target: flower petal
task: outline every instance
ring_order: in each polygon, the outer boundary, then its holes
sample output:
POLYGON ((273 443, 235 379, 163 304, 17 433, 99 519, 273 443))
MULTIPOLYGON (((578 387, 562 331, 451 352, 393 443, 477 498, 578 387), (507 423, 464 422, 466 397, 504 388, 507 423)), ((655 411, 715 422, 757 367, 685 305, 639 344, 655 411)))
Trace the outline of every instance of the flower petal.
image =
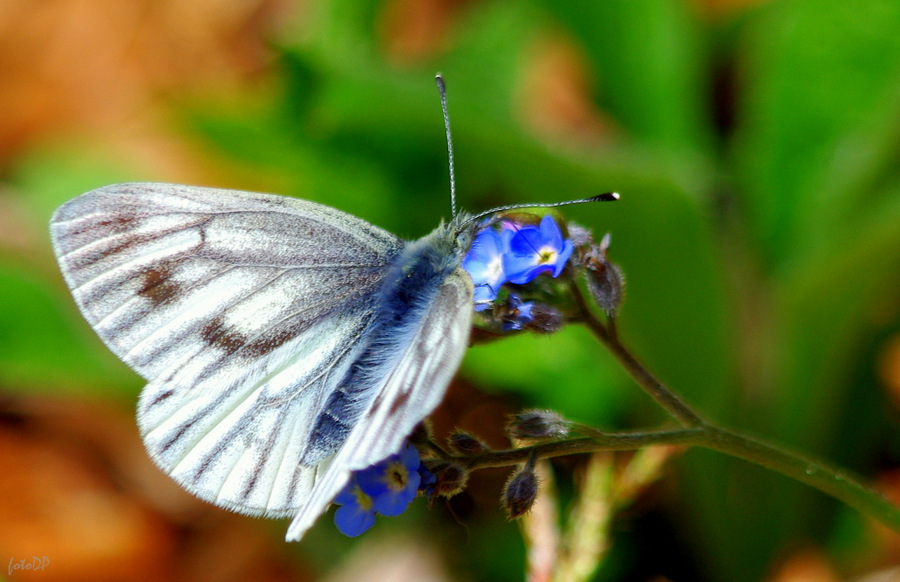
POLYGON ((562 248, 563 241, 562 232, 554 219, 550 215, 546 215, 541 219, 540 228, 541 237, 545 245, 549 245, 557 249, 562 248))
POLYGON ((346 504, 338 508, 334 515, 334 522, 339 531, 346 536, 351 537, 357 537, 366 531, 374 525, 375 518, 374 511, 366 511, 355 504, 346 504))
POLYGON ((561 231, 553 218, 548 214, 542 220, 539 227, 529 226, 521 228, 511 240, 509 245, 510 251, 504 257, 504 269, 508 281, 515 284, 526 284, 545 271, 556 277, 561 273, 573 250, 571 241, 563 239, 561 231))
POLYGON ((553 271, 552 275, 554 278, 559 276, 567 263, 573 252, 574 248, 573 243, 569 240, 565 240, 562 249, 559 251, 553 271))
POLYGON ((396 491, 389 491, 373 499, 375 512, 385 516, 394 516, 399 515, 404 512, 415 498, 421 481, 421 477, 418 471, 406 475, 406 487, 396 491))

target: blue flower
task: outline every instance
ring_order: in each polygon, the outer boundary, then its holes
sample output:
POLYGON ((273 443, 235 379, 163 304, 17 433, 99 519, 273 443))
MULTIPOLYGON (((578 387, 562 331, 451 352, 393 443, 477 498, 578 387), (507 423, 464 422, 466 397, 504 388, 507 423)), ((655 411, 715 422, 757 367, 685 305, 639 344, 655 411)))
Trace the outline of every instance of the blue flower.
POLYGON ((519 296, 511 293, 509 299, 505 312, 502 317, 503 323, 503 328, 505 331, 516 330, 521 330, 524 326, 533 320, 533 314, 534 302, 523 302, 519 296))
POLYGON ((352 477, 350 482, 338 495, 334 500, 334 503, 341 505, 334 514, 334 522, 339 531, 346 536, 351 537, 359 536, 374 525, 375 517, 375 512, 373 500, 369 495, 363 492, 356 481, 355 477, 352 477))
MULTIPOLYGON (((475 310, 482 311, 493 308, 504 283, 527 284, 544 271, 556 277, 561 273, 573 252, 573 243, 563 238, 562 232, 553 218, 548 215, 541 220, 540 225, 523 225, 507 218, 501 218, 487 225, 477 234, 470 250, 464 258, 462 265, 473 281, 475 310)), ((512 299, 501 307, 505 330, 520 330, 533 319, 533 303, 512 299)))
POLYGON ((418 452, 413 446, 407 445, 401 453, 394 455, 375 465, 356 474, 356 479, 361 490, 372 497, 375 511, 383 516, 396 516, 404 512, 415 497, 421 480, 418 470, 420 463, 418 452))
POLYGON ((376 513, 385 516, 395 516, 404 512, 411 501, 415 498, 423 478, 434 477, 421 464, 417 449, 407 444, 404 450, 366 469, 354 473, 346 487, 335 497, 334 503, 341 505, 334 514, 334 522, 340 532, 349 537, 355 537, 365 532, 374 524, 376 513))
POLYGON ((438 479, 436 475, 427 468, 424 463, 419 465, 418 472, 420 476, 420 480, 419 489, 429 501, 433 499, 436 493, 436 487, 438 479))
POLYGON ((471 278, 475 287, 474 298, 476 311, 481 311, 489 308, 491 303, 496 299, 499 289, 507 280, 504 268, 504 257, 509 251, 509 243, 515 232, 509 229, 504 229, 499 232, 493 228, 489 227, 478 232, 469 251, 463 260, 462 266, 467 272, 471 278))
POLYGON ((573 251, 572 242, 563 238, 561 231, 553 218, 547 214, 541 221, 540 226, 525 226, 518 230, 509 242, 509 251, 503 255, 503 270, 508 281, 515 284, 527 284, 541 273, 548 272, 555 278, 561 273, 573 251))

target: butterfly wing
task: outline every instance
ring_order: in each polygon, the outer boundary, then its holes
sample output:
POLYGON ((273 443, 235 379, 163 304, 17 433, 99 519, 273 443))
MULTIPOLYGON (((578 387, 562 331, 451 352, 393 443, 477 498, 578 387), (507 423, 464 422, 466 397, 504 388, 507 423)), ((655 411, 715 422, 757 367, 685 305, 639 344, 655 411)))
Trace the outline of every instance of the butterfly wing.
POLYGON ((325 464, 300 464, 302 458, 328 459, 345 435, 312 434, 331 394, 362 353, 376 317, 378 291, 384 282, 385 268, 405 245, 392 235, 350 215, 314 203, 270 195, 163 184, 119 184, 89 192, 60 207, 51 221, 52 242, 65 278, 82 313, 113 352, 149 381, 140 398, 138 419, 145 445, 157 464, 190 492, 208 501, 244 513, 280 516, 293 514, 311 492, 325 464))
POLYGON ((287 541, 298 541, 346 484, 352 471, 362 469, 399 451, 403 441, 424 418, 440 403, 446 388, 460 364, 467 346, 471 327, 473 287, 470 277, 459 268, 442 281, 432 299, 409 317, 409 323, 397 332, 397 344, 385 346, 386 373, 379 384, 375 397, 360 420, 351 431, 347 440, 324 471, 316 486, 291 523, 286 536, 287 541))

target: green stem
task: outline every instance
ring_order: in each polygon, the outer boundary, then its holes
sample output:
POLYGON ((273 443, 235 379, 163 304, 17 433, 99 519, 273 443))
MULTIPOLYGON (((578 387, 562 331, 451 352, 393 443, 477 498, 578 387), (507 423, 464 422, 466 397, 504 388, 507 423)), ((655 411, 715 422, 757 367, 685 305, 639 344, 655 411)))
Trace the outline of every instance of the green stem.
POLYGON ((599 320, 595 316, 588 306, 579 286, 573 282, 571 286, 573 296, 581 312, 580 320, 584 322, 597 338, 620 363, 638 384, 665 409, 684 426, 701 426, 705 424, 704 420, 639 362, 620 342, 614 326, 607 327, 599 320))
POLYGON ((491 451, 468 457, 457 457, 456 460, 469 470, 516 465, 527 462, 530 458, 545 459, 568 455, 610 450, 636 450, 647 446, 667 444, 672 445, 680 445, 697 444, 697 440, 702 434, 702 429, 688 428, 682 429, 626 433, 604 433, 597 431, 586 437, 552 441, 519 448, 499 451, 491 451))
POLYGON ((900 533, 900 507, 894 505, 857 475, 822 460, 768 443, 760 439, 718 427, 706 421, 642 365, 620 341, 613 320, 606 325, 594 315, 578 285, 572 282, 572 293, 580 312, 574 319, 585 323, 636 382, 681 424, 681 428, 638 432, 606 433, 594 428, 578 425, 574 427, 583 437, 547 442, 505 451, 491 451, 471 456, 454 455, 450 457, 468 470, 524 464, 531 459, 543 459, 567 455, 608 450, 633 450, 656 445, 698 446, 718 451, 765 467, 813 487, 876 519, 900 533))
POLYGON ((900 532, 900 508, 889 501, 860 477, 846 470, 819 459, 771 444, 754 437, 739 434, 706 424, 702 429, 703 438, 695 444, 758 464, 813 487, 876 519, 896 531, 900 532))
MULTIPOLYGON (((708 448, 755 463, 800 481, 838 499, 900 532, 900 508, 890 502, 860 478, 846 470, 821 460, 767 443, 757 438, 739 434, 712 425, 695 412, 677 395, 652 375, 620 342, 613 325, 605 326, 589 307, 578 285, 573 283, 572 290, 577 304, 581 311, 581 318, 598 339, 616 358, 637 383, 687 429, 680 431, 665 431, 653 433, 639 433, 639 438, 632 437, 635 443, 641 441, 650 444, 684 444, 708 448)), ((605 435, 608 445, 626 444, 628 439, 611 439, 614 435, 605 435)), ((598 436, 594 437, 600 445, 604 440, 598 436)))
POLYGON ((613 450, 634 450, 656 445, 697 446, 714 450, 758 464, 813 487, 871 516, 900 533, 900 509, 864 482, 862 478, 820 459, 772 445, 754 437, 739 434, 708 424, 697 427, 642 432, 604 433, 595 429, 579 426, 579 430, 591 436, 542 443, 526 447, 500 451, 492 451, 469 457, 455 457, 456 461, 469 470, 517 465, 535 458, 545 459, 568 455, 613 450))

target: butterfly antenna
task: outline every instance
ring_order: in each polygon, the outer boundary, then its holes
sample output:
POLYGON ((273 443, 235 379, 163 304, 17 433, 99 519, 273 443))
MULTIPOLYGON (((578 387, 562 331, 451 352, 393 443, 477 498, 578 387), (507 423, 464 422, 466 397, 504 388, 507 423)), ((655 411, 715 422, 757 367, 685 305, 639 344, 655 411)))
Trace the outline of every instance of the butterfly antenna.
POLYGON ((494 208, 487 210, 469 218, 466 222, 470 222, 495 213, 522 208, 553 208, 563 206, 576 204, 619 200, 620 196, 617 192, 609 192, 586 198, 550 203, 525 203, 508 205, 494 208))
POLYGON ((451 203, 452 216, 456 217, 455 184, 454 159, 449 115, 448 111, 446 93, 446 86, 442 74, 437 73, 435 79, 439 92, 444 121, 448 153, 451 203))

